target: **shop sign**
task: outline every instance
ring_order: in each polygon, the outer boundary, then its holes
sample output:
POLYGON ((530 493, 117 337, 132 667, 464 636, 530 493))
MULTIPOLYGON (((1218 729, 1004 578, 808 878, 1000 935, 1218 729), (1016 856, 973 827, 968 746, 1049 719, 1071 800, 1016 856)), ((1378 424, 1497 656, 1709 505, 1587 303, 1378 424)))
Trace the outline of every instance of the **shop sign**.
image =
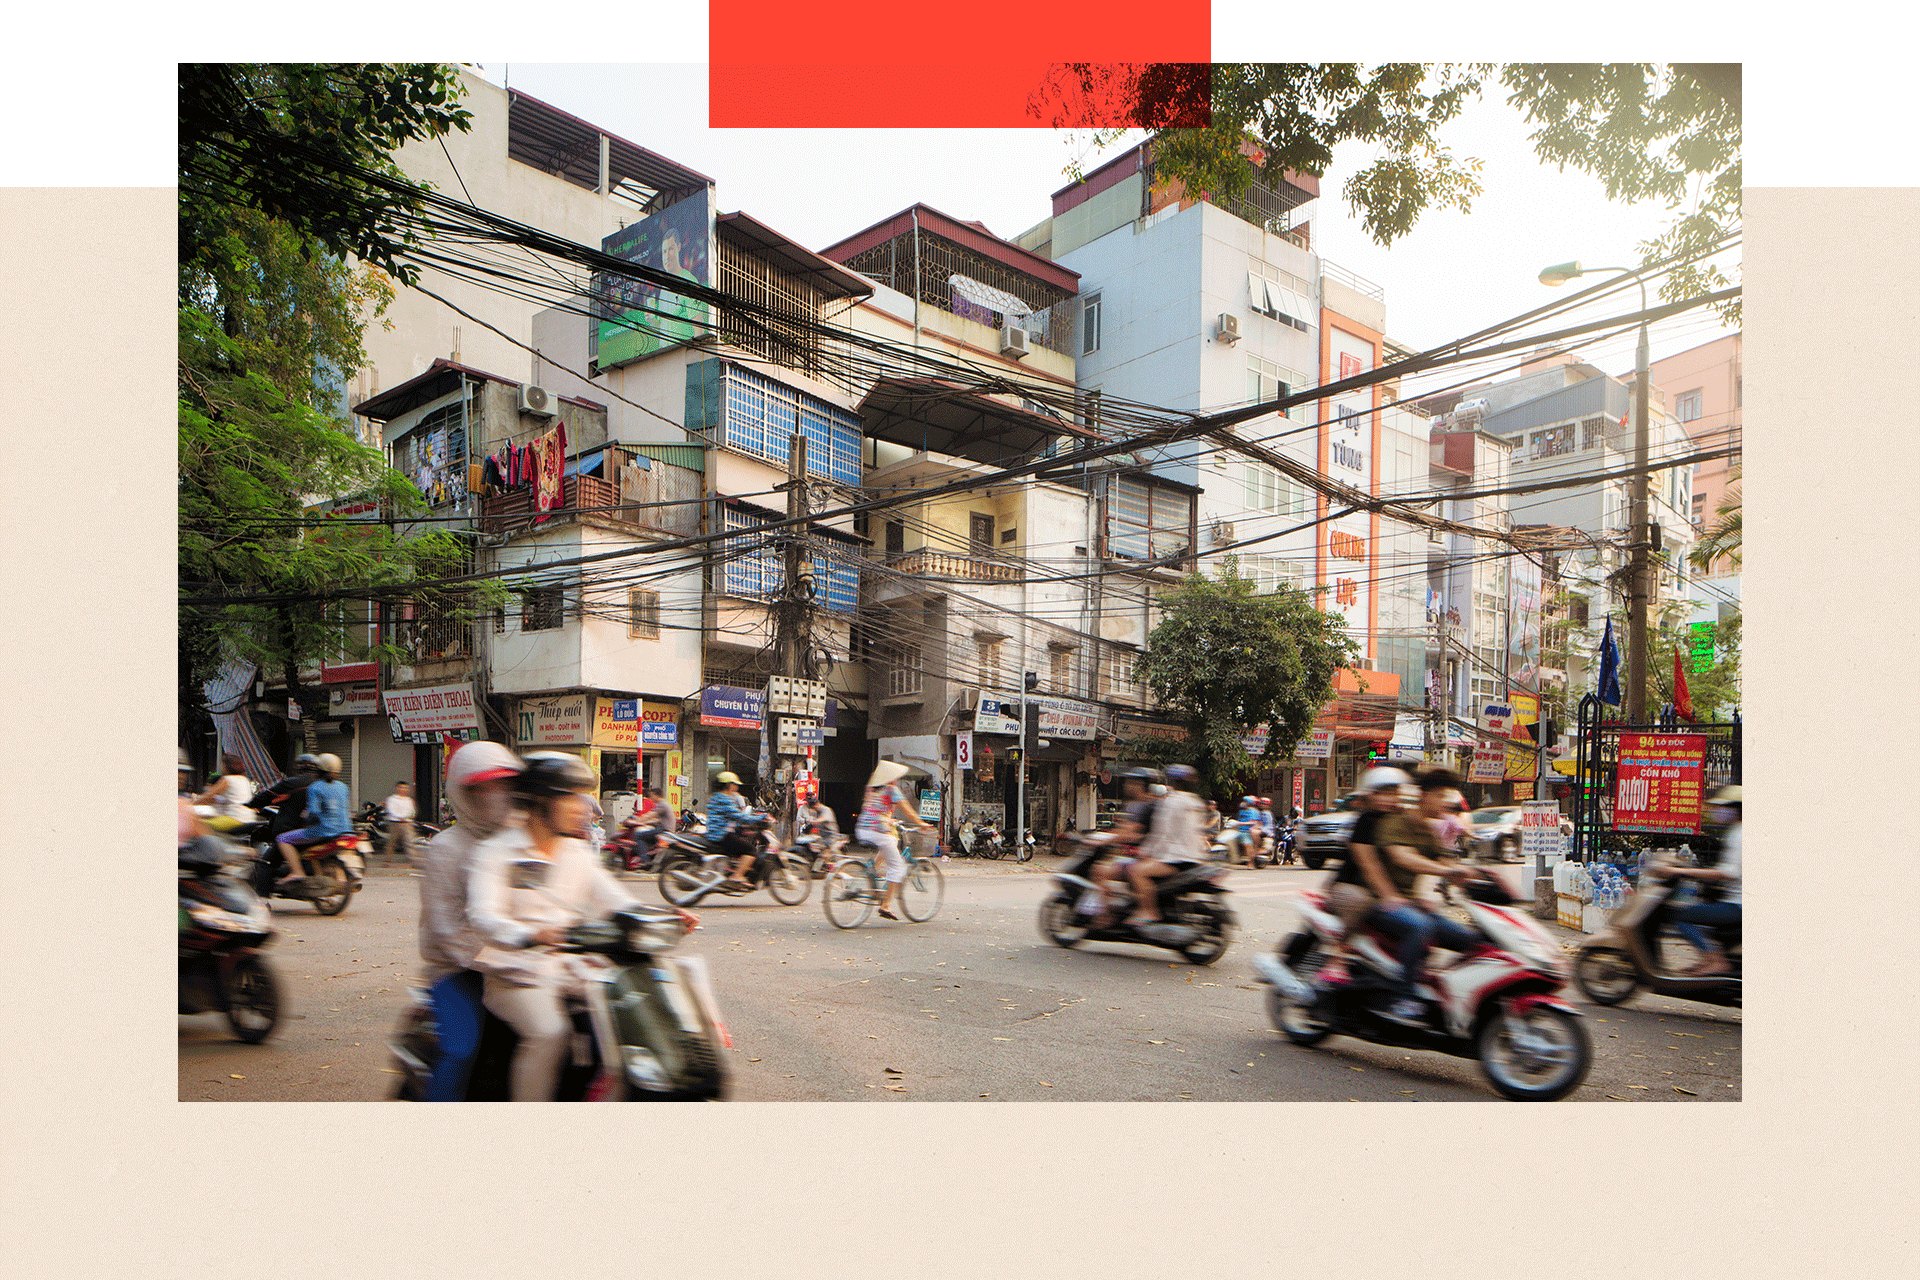
POLYGON ((974 728, 976 732, 1015 735, 1021 733, 1020 710, 1021 698, 1017 695, 982 691, 977 704, 974 728))
POLYGON ((1116 716, 1114 720, 1113 735, 1116 740, 1124 742, 1145 739, 1154 739, 1177 742, 1187 741, 1188 734, 1183 727, 1159 722, 1116 716))
POLYGON ((1491 733, 1504 736, 1510 732, 1513 721, 1513 707, 1508 704, 1483 704, 1480 710, 1480 727, 1491 733))
POLYGON ((1498 783, 1504 780, 1506 759, 1503 745, 1498 743, 1484 744, 1477 743, 1474 747, 1468 778, 1470 783, 1498 783))
POLYGON ((1537 776, 1538 762, 1537 755, 1534 749, 1509 742, 1499 744, 1505 753, 1505 780, 1531 780, 1537 776))
POLYGON ((593 731, 591 740, 595 745, 617 749, 664 748, 677 745, 680 709, 672 704, 595 698, 593 731))
POLYGON ((1513 713, 1510 728, 1510 734, 1515 740, 1529 743, 1533 741, 1525 727, 1536 723, 1539 718, 1539 703, 1537 698, 1531 695, 1514 693, 1510 695, 1508 700, 1513 713))
POLYGON ((968 771, 973 769, 973 735, 969 731, 955 734, 955 766, 957 770, 968 771))
POLYGON ((386 691, 385 704, 388 715, 398 718, 404 731, 411 733, 437 733, 479 728, 472 685, 465 683, 433 687, 386 691))
POLYGON ((665 799, 676 816, 685 805, 684 789, 690 785, 690 779, 684 775, 684 753, 678 750, 673 750, 666 753, 665 766, 666 776, 665 799))
POLYGON ((1560 825, 1560 808, 1558 802, 1527 799, 1522 806, 1521 837, 1521 851, 1524 858, 1531 859, 1540 857, 1558 858, 1564 855, 1564 840, 1560 825))
POLYGON ((589 700, 586 694, 570 694, 543 698, 521 698, 516 705, 516 742, 523 746, 578 746, 589 741, 589 700))
POLYGON ((941 788, 930 785, 921 792, 918 802, 918 813, 923 821, 938 824, 942 821, 943 794, 941 788))
POLYGON ((380 695, 374 684, 335 687, 329 691, 329 714, 338 717, 349 717, 380 714, 380 695))
POLYGON ((476 729, 464 729, 441 732, 426 731, 422 732, 408 732, 397 715, 388 715, 391 740, 397 744, 424 745, 444 744, 449 739, 463 743, 475 740, 476 729))
POLYGON ((1692 734, 1620 734, 1614 798, 1614 830, 1658 834, 1695 834, 1700 830, 1701 802, 1704 779, 1705 736, 1692 734))
POLYGON ((702 726, 743 729, 758 729, 762 726, 765 697, 764 690, 753 690, 726 686, 710 686, 701 690, 701 700, 699 722, 702 726))
POLYGON ((1090 705, 1054 699, 1031 699, 1039 708, 1038 733, 1045 737, 1082 741, 1092 741, 1098 736, 1100 713, 1090 705))

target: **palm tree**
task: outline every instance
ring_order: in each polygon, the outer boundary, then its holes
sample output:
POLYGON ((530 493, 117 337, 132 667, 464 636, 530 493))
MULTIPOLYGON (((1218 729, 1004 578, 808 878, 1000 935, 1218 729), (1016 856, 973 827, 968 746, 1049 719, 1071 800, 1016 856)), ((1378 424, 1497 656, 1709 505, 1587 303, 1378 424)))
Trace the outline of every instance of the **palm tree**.
POLYGON ((1689 554, 1689 562, 1703 574, 1710 573, 1714 560, 1724 558, 1732 569, 1738 570, 1742 563, 1741 547, 1742 501, 1740 488, 1741 468, 1736 466, 1730 470, 1728 486, 1716 508, 1716 518, 1706 529, 1689 554))

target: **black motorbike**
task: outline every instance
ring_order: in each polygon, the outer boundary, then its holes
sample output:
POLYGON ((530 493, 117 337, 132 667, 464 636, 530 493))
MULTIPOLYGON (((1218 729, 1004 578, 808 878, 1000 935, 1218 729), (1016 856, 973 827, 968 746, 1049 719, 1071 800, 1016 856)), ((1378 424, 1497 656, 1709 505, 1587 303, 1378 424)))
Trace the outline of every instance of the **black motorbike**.
POLYGON ((261 821, 235 828, 231 836, 246 843, 255 856, 249 879, 254 892, 264 899, 281 898, 309 902, 319 914, 331 916, 341 914, 364 885, 365 859, 371 851, 371 842, 358 830, 316 842, 298 850, 308 875, 305 880, 280 884, 279 877, 287 869, 272 832, 271 809, 263 811, 261 821))
POLYGON ((730 879, 736 856, 698 834, 676 833, 668 837, 658 875, 658 888, 667 902, 679 907, 692 907, 713 894, 740 896, 764 886, 781 905, 798 905, 810 895, 813 882, 806 862, 785 850, 771 834, 772 819, 766 815, 757 815, 737 829, 740 835, 755 843, 758 855, 747 871, 744 885, 730 879))
MULTIPOLYGON (((640 908, 572 928, 560 950, 601 955, 612 963, 569 1007, 574 1033, 574 1051, 563 1068, 555 1101, 703 1101, 724 1099, 730 1082, 720 1049, 732 1047, 701 958, 668 955, 687 932, 679 916, 656 908, 640 908)), ((440 1051, 429 993, 418 989, 389 1046, 401 1076, 395 1100, 423 1101, 440 1051)), ((464 1101, 509 1101, 511 1064, 519 1037, 509 1024, 488 1012, 467 1084, 464 1101)), ((465 975, 479 987, 479 974, 465 975)))
POLYGON ((811 879, 822 878, 847 841, 833 834, 823 823, 805 823, 790 845, 788 850, 792 857, 804 863, 811 879))
POLYGON ((1095 925, 1102 904, 1100 892, 1088 875, 1094 863, 1111 849, 1104 840, 1087 839, 1071 861, 1054 874, 1057 891, 1042 904, 1039 915, 1040 933, 1054 944, 1070 949, 1087 940, 1134 943, 1174 950, 1192 965, 1212 965, 1224 955, 1232 940, 1238 919, 1226 901, 1225 867, 1214 863, 1195 863, 1156 883, 1159 922, 1136 927, 1126 922, 1135 903, 1130 887, 1122 878, 1111 882, 1110 924, 1095 925))
POLYGON ((246 1043, 260 1043, 273 1032, 280 1018, 280 986, 262 951, 275 936, 270 910, 235 869, 246 862, 244 850, 227 850, 214 837, 203 837, 179 851, 179 1013, 188 1014, 217 1011, 223 1013, 237 1038, 246 1043))

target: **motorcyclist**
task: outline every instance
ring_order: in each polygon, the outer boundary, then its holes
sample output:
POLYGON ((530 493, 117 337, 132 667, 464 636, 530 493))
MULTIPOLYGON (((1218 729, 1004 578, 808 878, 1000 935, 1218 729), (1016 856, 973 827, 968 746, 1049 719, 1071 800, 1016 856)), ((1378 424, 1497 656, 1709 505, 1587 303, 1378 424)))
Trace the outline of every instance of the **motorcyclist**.
POLYGON ((1154 881, 1174 874, 1204 857, 1205 850, 1200 833, 1202 805, 1198 796, 1199 774, 1191 765, 1175 764, 1165 770, 1169 791, 1155 806, 1153 828, 1142 844, 1138 859, 1128 868, 1128 877, 1136 895, 1135 912, 1129 923, 1138 926, 1157 924, 1160 920, 1154 881))
POLYGON ((836 814, 821 800, 816 796, 800 807, 798 815, 802 826, 816 826, 830 843, 839 837, 836 814))
POLYGON ((1730 939, 1739 935, 1742 923, 1741 890, 1741 787, 1731 786, 1719 788, 1709 800, 1708 820, 1725 827, 1719 859, 1712 867, 1656 867, 1653 872, 1661 878, 1691 880, 1718 891, 1718 900, 1696 902, 1679 908, 1672 917, 1676 922, 1706 927, 1719 937, 1717 942, 1711 942, 1700 964, 1688 972, 1702 976, 1732 972, 1727 950, 1730 939))
POLYGON ((306 789, 317 776, 317 755, 302 752, 295 760, 292 772, 255 794, 249 802, 249 807, 257 810, 272 809, 265 832, 267 838, 276 842, 284 833, 301 828, 303 820, 306 789))
POLYGON ((1418 778, 1419 802, 1415 811, 1390 814, 1379 822, 1376 834, 1377 847, 1386 854, 1383 867, 1396 892, 1392 901, 1383 898, 1370 917, 1375 926, 1394 943, 1401 972, 1397 985, 1399 998, 1383 1012, 1390 1020, 1421 1026, 1426 1010, 1418 994, 1426 957, 1431 944, 1458 951, 1468 950, 1478 942, 1475 933, 1411 896, 1418 874, 1436 874, 1446 880, 1470 880, 1477 873, 1458 862, 1444 861, 1432 822, 1443 816, 1447 794, 1461 786, 1457 775, 1443 767, 1423 771, 1418 778))
POLYGON ((1253 865, 1261 827, 1261 818, 1257 798, 1251 795, 1244 795, 1236 815, 1238 842, 1249 866, 1253 865))
POLYGON ((1270 799, 1262 797, 1256 801, 1259 814, 1263 836, 1266 843, 1265 847, 1271 850, 1274 846, 1275 829, 1275 822, 1270 799))
POLYGON ((342 765, 338 757, 330 753, 324 753, 315 758, 316 777, 305 787, 305 826, 276 836, 276 846, 291 872, 278 883, 287 886, 306 877, 298 852, 302 847, 349 833, 353 830, 350 808, 351 800, 347 787, 336 779, 342 765))
POLYGON ((653 848, 661 833, 671 828, 673 817, 671 809, 667 806, 659 788, 650 786, 643 791, 641 803, 621 822, 621 835, 630 842, 635 853, 653 848))
POLYGON ((726 770, 714 778, 718 789, 710 795, 706 812, 706 838, 722 852, 735 858, 735 863, 725 883, 739 890, 750 887, 745 875, 757 856, 757 847, 740 829, 751 813, 740 791, 740 780, 737 774, 726 770))
POLYGON ((498 743, 479 741, 460 747, 449 760, 444 791, 458 821, 430 839, 421 850, 419 946, 438 1033, 439 1055, 425 1093, 426 1101, 461 1101, 478 1047, 484 1020, 482 974, 469 967, 487 940, 469 921, 467 906, 470 864, 477 846, 514 820, 507 784, 524 768, 518 757, 498 743))
POLYGON ((568 929, 586 920, 641 907, 612 876, 587 842, 591 812, 586 795, 597 788, 598 779, 580 758, 560 753, 534 753, 525 758, 525 767, 508 781, 508 789, 525 824, 502 826, 475 851, 468 874, 468 920, 489 942, 472 961, 484 974, 483 1005, 519 1033, 509 1079, 513 1102, 552 1100, 573 1031, 564 998, 579 991, 599 957, 569 955, 538 949, 564 943, 568 929))
POLYGON ((1094 927, 1104 927, 1110 922, 1111 896, 1110 885, 1124 873, 1139 845, 1152 830, 1154 811, 1157 801, 1151 790, 1159 781, 1157 770, 1137 768, 1123 772, 1120 778, 1124 807, 1107 838, 1107 848, 1112 856, 1101 857, 1091 868, 1089 877, 1101 893, 1101 904, 1094 920, 1094 927))
POLYGON ((1404 900, 1387 870, 1378 846, 1377 828, 1383 817, 1399 811, 1403 803, 1402 789, 1412 787, 1412 776, 1397 767, 1383 766, 1370 769, 1359 780, 1357 788, 1361 796, 1358 813, 1348 836, 1347 855, 1328 883, 1328 904, 1350 935, 1378 904, 1396 904, 1404 900))

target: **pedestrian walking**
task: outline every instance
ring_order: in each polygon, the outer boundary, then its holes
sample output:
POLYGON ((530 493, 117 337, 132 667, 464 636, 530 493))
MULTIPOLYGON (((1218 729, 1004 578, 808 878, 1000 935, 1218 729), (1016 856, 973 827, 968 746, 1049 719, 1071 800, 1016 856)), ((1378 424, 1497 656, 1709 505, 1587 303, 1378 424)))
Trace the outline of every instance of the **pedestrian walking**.
POLYGON ((411 784, 403 780, 395 783, 393 792, 384 801, 387 833, 384 851, 390 861, 397 854, 406 858, 411 865, 415 833, 416 804, 412 796, 411 784))

